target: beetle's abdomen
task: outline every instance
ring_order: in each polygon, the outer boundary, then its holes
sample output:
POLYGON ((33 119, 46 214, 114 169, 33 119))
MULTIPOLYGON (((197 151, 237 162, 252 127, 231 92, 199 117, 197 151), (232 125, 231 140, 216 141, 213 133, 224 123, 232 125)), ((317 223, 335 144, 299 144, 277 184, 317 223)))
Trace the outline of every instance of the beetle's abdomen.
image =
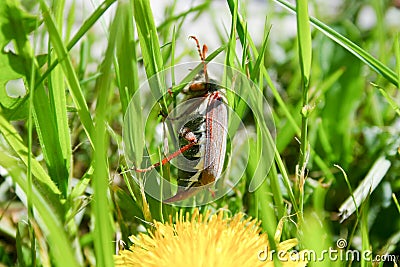
POLYGON ((178 174, 178 185, 186 188, 200 186, 199 180, 200 174, 204 167, 204 163, 205 143, 204 141, 206 136, 205 123, 205 116, 198 114, 198 116, 186 122, 180 130, 179 135, 179 145, 181 148, 186 145, 190 142, 184 136, 185 132, 190 131, 195 137, 198 142, 189 149, 183 153, 183 158, 180 160, 185 162, 181 164, 182 168, 179 169, 178 174))

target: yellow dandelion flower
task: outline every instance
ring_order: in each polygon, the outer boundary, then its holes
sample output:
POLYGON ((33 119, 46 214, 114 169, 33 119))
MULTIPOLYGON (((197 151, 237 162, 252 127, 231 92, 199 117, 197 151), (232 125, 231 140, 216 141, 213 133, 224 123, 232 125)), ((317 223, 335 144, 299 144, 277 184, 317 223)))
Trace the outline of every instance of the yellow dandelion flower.
MULTIPOLYGON (((170 266, 179 267, 194 266, 238 266, 243 267, 274 266, 272 256, 265 257, 264 253, 268 253, 268 239, 265 233, 261 233, 260 224, 257 220, 245 219, 243 214, 238 214, 230 218, 224 218, 223 211, 211 216, 209 211, 204 217, 196 209, 191 218, 187 213, 186 217, 176 214, 176 223, 168 223, 154 222, 155 228, 148 233, 129 237, 133 243, 129 250, 122 250, 115 258, 115 266, 137 266, 156 267, 170 266)), ((278 257, 283 266, 305 266, 307 262, 290 257, 289 253, 283 253, 278 257)), ((278 244, 277 250, 286 252, 297 244, 297 240, 291 239, 278 244)))

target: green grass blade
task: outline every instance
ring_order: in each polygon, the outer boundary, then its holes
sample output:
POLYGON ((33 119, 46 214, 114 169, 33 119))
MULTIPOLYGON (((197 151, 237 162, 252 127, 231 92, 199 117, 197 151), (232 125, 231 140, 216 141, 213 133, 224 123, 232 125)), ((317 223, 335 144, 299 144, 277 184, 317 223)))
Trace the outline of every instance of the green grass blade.
POLYGON ((343 169, 343 168, 338 165, 333 165, 336 167, 343 173, 343 176, 347 185, 350 195, 349 199, 350 198, 351 198, 353 202, 355 209, 357 219, 358 217, 359 219, 359 211, 358 207, 357 202, 355 199, 354 195, 350 182, 346 173, 343 169))
MULTIPOLYGON (((364 204, 363 202, 363 204, 361 208, 362 212, 361 215, 360 226, 362 249, 363 252, 372 250, 371 249, 369 234, 369 225, 368 221, 369 209, 369 196, 364 204)), ((362 267, 367 267, 371 266, 372 256, 373 255, 369 255, 369 257, 361 257, 360 263, 362 267)))
POLYGON ((382 156, 378 158, 370 169, 367 175, 354 191, 354 194, 346 199, 339 208, 339 213, 340 211, 342 222, 355 212, 357 208, 361 206, 362 202, 373 192, 382 180, 391 166, 391 162, 382 156))
POLYGON ((392 197, 396 207, 397 207, 397 209, 400 215, 400 206, 395 194, 393 193, 392 192, 392 197))
POLYGON ((175 71, 175 58, 176 40, 176 27, 173 28, 173 29, 171 41, 171 58, 170 62, 171 66, 171 82, 173 88, 176 84, 175 71))
POLYGON ((159 32, 165 27, 174 22, 180 20, 178 19, 184 18, 190 14, 196 12, 200 12, 207 9, 210 5, 210 2, 212 1, 205 1, 205 2, 200 4, 196 6, 191 7, 191 8, 176 15, 172 16, 168 16, 157 28, 157 32, 159 32))
POLYGON ((114 53, 116 45, 117 34, 125 22, 123 13, 127 6, 122 2, 118 5, 115 17, 110 27, 110 32, 108 45, 103 62, 102 61, 100 72, 102 75, 97 79, 95 88, 98 95, 96 110, 96 122, 94 138, 94 148, 96 152, 94 155, 94 169, 93 180, 94 200, 92 206, 95 219, 94 230, 94 245, 96 256, 96 266, 113 266, 113 244, 112 240, 113 234, 113 228, 111 222, 112 207, 109 198, 109 168, 107 160, 107 153, 109 145, 109 136, 107 130, 108 113, 110 100, 113 91, 111 86, 113 79, 113 72, 112 65, 114 61, 114 53))
MULTIPOLYGON (((163 77, 158 74, 163 70, 164 66, 158 35, 157 28, 156 28, 149 0, 135 0, 133 6, 133 12, 140 44, 146 74, 149 79, 149 83, 150 89, 153 95, 158 100, 163 94, 167 92, 166 84, 163 77)), ((156 215, 159 212, 161 203, 157 202, 153 202, 155 205, 153 210, 156 215)), ((163 105, 163 109, 166 109, 164 102, 160 101, 163 105)), ((143 203, 147 202, 143 195, 143 203)), ((144 204, 142 208, 146 209, 147 205, 144 204)), ((144 211, 145 217, 148 212, 144 211)), ((135 142, 139 140, 136 138, 135 142)), ((140 150, 137 155, 141 153, 140 150)))
POLYGON ((397 76, 397 88, 400 88, 400 43, 399 41, 400 37, 400 33, 397 33, 395 40, 394 47, 396 60, 397 76))
POLYGON ((301 132, 300 147, 299 172, 296 174, 297 178, 296 180, 295 193, 298 189, 299 195, 299 205, 301 213, 303 213, 304 199, 304 188, 307 160, 309 151, 308 128, 308 119, 309 111, 308 94, 311 64, 312 53, 311 32, 309 23, 308 6, 308 0, 297 0, 296 2, 297 34, 298 38, 299 56, 300 68, 302 76, 301 80, 302 96, 302 107, 301 111, 302 121, 301 132))
MULTIPOLYGON (((275 159, 283 177, 284 184, 288 192, 289 197, 296 212, 299 212, 294 196, 286 169, 277 149, 276 150, 276 146, 274 149, 275 159)), ((280 96, 269 75, 266 70, 265 66, 261 66, 261 71, 268 84, 273 90, 274 95, 277 99, 281 106, 287 110, 286 114, 288 118, 292 121, 292 125, 296 128, 299 133, 300 129, 294 119, 286 105, 280 96)), ((238 15, 237 25, 236 26, 237 33, 242 44, 247 44, 251 47, 254 57, 258 58, 259 54, 250 35, 244 29, 243 22, 238 15)), ((228 0, 229 7, 231 12, 232 16, 234 16, 234 4, 233 0, 228 0)), ((250 61, 249 63, 249 69, 252 69, 250 61)), ((323 163, 322 161, 319 163, 323 163)))
POLYGON ((94 127, 92 119, 82 91, 71 61, 66 48, 63 43, 63 42, 48 8, 43 0, 41 0, 40 3, 43 14, 44 21, 48 30, 51 42, 53 46, 58 58, 61 63, 64 73, 66 79, 69 85, 70 90, 72 98, 76 107, 77 112, 79 116, 88 138, 91 144, 93 143, 93 138, 92 138, 94 127))
POLYGON ((388 93, 386 90, 379 86, 373 83, 371 83, 374 87, 378 89, 379 91, 384 97, 390 105, 395 112, 400 116, 400 108, 398 104, 395 101, 388 93))
POLYGON ((231 24, 231 28, 226 54, 225 65, 232 68, 234 67, 234 63, 236 52, 236 30, 237 26, 238 6, 238 0, 233 0, 235 1, 231 1, 233 6, 231 24))
MULTIPOLYGON (((261 66, 264 62, 264 57, 268 43, 269 34, 269 30, 266 35, 265 33, 265 37, 262 44, 262 48, 260 53, 257 57, 257 59, 253 68, 252 72, 250 76, 250 79, 254 81, 260 74, 261 73, 260 68, 261 70, 261 66)), ((261 86, 260 88, 262 88, 261 86)))
MULTIPOLYGON (((62 208, 59 202, 59 198, 60 192, 57 187, 40 164, 33 157, 31 160, 31 167, 33 176, 35 177, 34 182, 42 194, 47 196, 48 200, 53 204, 57 214, 61 218, 63 213, 62 208)), ((22 139, 18 133, 12 125, 0 114, 0 132, 6 141, 9 145, 15 152, 25 165, 28 166, 28 148, 24 144, 22 139)))
POLYGON ((68 43, 66 47, 68 51, 72 49, 78 41, 82 39, 82 38, 90 29, 99 19, 108 9, 113 3, 117 1, 118 0, 104 0, 92 14, 93 15, 89 16, 87 20, 83 23, 81 27, 72 38, 68 43))
MULTIPOLYGON (((92 14, 83 24, 80 28, 68 43, 66 47, 69 52, 76 44, 91 28, 98 20, 102 15, 116 0, 105 0, 104 2, 99 5, 99 6, 92 14)), ((58 57, 40 78, 36 83, 35 87, 36 87, 44 81, 52 71, 59 63, 58 57)))
POLYGON ((237 17, 237 21, 235 22, 237 34, 242 44, 242 46, 245 42, 245 34, 248 35, 245 33, 245 29, 244 24, 242 20, 237 12, 235 12, 235 6, 238 6, 235 4, 235 0, 227 0, 227 1, 232 17, 237 17))
MULTIPOLYGON (((381 62, 375 58, 369 53, 353 42, 344 36, 334 30, 325 24, 315 18, 310 17, 310 21, 314 27, 323 33, 332 40, 347 50, 366 64, 373 70, 381 75, 391 83, 397 86, 398 84, 398 80, 397 76, 394 71, 390 69, 381 62)), ((294 6, 287 2, 282 0, 273 0, 278 3, 287 9, 293 12, 296 10, 294 6)))
POLYGON ((310 262, 310 266, 346 266, 344 265, 340 265, 339 262, 336 263, 328 257, 320 256, 325 254, 329 249, 332 249, 331 235, 328 222, 324 218, 319 217, 317 213, 311 209, 309 210, 305 210, 304 215, 304 223, 301 224, 301 229, 298 230, 301 242, 300 247, 309 249, 310 262), (327 238, 321 238, 322 236, 327 238))
MULTIPOLYGON (((295 129, 298 136, 300 136, 300 128, 297 123, 278 91, 269 75, 264 65, 261 70, 264 78, 266 79, 268 85, 272 90, 272 92, 277 101, 279 105, 284 111, 285 115, 288 119, 293 128, 295 129)), ((238 17, 237 29, 237 33, 242 44, 247 43, 251 47, 254 57, 258 58, 258 52, 250 35, 244 31, 243 21, 238 17), (244 34, 246 34, 246 39, 244 35, 244 34)), ((277 163, 279 168, 284 176, 285 184, 290 195, 292 193, 292 189, 291 189, 288 176, 278 151, 276 151, 275 155, 279 160, 277 158, 277 163)), ((326 164, 318 155, 314 155, 314 159, 317 164, 328 178, 330 180, 334 180, 334 177, 331 172, 329 168, 326 164)), ((234 8, 234 4, 233 0, 228 0, 229 7, 232 14, 234 8)), ((251 62, 249 62, 249 69, 251 69, 251 62)), ((297 204, 293 203, 292 204, 297 208, 297 204)), ((294 200, 293 195, 290 199, 294 200)))
MULTIPOLYGON (((49 104, 49 98, 43 85, 37 88, 33 97, 34 116, 36 127, 44 158, 49 171, 50 177, 63 189, 64 182, 68 176, 68 172, 66 171, 61 149, 54 117, 49 104)), ((38 64, 33 54, 33 50, 30 45, 27 35, 29 30, 23 22, 28 19, 22 8, 15 2, 7 1, 1 6, 7 8, 6 17, 2 27, 10 27, 14 29, 11 38, 15 39, 16 51, 25 63, 20 71, 26 77, 26 81, 33 82, 40 76, 38 72, 38 64), (31 77, 33 72, 35 77, 31 77)), ((1 9, 0 14, 5 12, 1 9)))
MULTIPOLYGON (((69 177, 69 170, 71 166, 72 153, 71 148, 71 139, 69 127, 68 123, 66 99, 64 78, 63 73, 61 68, 57 67, 53 71, 50 76, 48 90, 49 90, 50 106, 55 119, 56 128, 58 133, 58 138, 62 155, 61 159, 64 163, 65 172, 62 181, 60 178, 58 185, 64 197, 66 197, 68 185, 69 177)), ((57 27, 60 33, 62 32, 63 15, 64 9, 64 5, 61 0, 60 3, 55 7, 56 11, 57 27)))
MULTIPOLYGON (((300 129, 296 126, 300 120, 300 114, 292 114, 274 87, 273 91, 274 95, 277 95, 276 99, 280 106, 284 111, 288 120, 285 124, 280 131, 279 139, 277 139, 277 146, 279 151, 282 152, 296 135, 300 133, 300 129)), ((336 71, 328 77, 323 80, 318 86, 319 90, 310 95, 310 99, 316 99, 312 101, 318 103, 320 100, 320 96, 318 96, 319 92, 325 93, 328 90, 336 83, 343 73, 344 69, 343 68, 336 71)), ((299 110, 301 106, 300 101, 294 109, 299 110)), ((270 78, 267 79, 270 81, 270 78)), ((271 84, 271 82, 268 83, 271 84)), ((320 128, 317 129, 320 130, 320 128)))
POLYGON ((308 5, 308 0, 297 0, 296 11, 298 39, 299 53, 300 57, 300 65, 303 78, 306 89, 308 86, 310 76, 311 62, 312 54, 311 31, 309 22, 308 5))
POLYGON ((42 85, 36 89, 33 100, 34 108, 34 117, 37 131, 46 163, 48 167, 49 174, 51 178, 55 183, 60 185, 61 193, 66 191, 65 182, 68 178, 68 174, 63 157, 56 126, 55 119, 50 107, 50 101, 42 85))
POLYGON ((133 20, 132 22, 133 13, 131 5, 130 6, 129 2, 122 4, 125 8, 121 10, 121 14, 123 22, 121 31, 125 33, 117 35, 117 42, 116 46, 118 66, 118 71, 120 99, 121 100, 123 115, 126 112, 129 102, 139 86, 139 78, 137 65, 136 44, 135 46, 133 20))
MULTIPOLYGON (((69 240, 60 219, 54 211, 52 206, 56 204, 49 200, 49 196, 33 185, 32 190, 34 196, 31 200, 33 206, 37 212, 36 215, 39 219, 38 222, 45 233, 51 247, 50 251, 53 257, 53 261, 56 266, 67 267, 79 266, 77 262, 69 240)), ((20 167, 22 162, 11 155, 0 145, 0 165, 7 168, 10 175, 13 179, 24 192, 28 192, 28 187, 25 168, 20 167)), ((33 165, 33 172, 35 169, 33 165)))
POLYGON ((24 227, 25 225, 25 223, 19 222, 17 226, 16 236, 15 240, 16 239, 17 257, 18 265, 22 267, 26 267, 27 265, 25 261, 25 259, 22 247, 23 247, 23 243, 21 235, 20 227, 24 227))
MULTIPOLYGON (((36 90, 30 90, 29 99, 28 124, 28 153, 27 176, 27 184, 28 186, 26 194, 27 198, 28 220, 29 236, 31 240, 30 245, 30 250, 32 266, 36 266, 36 237, 33 225, 35 219, 32 201, 33 196, 32 189, 33 182, 32 175, 32 160, 33 156, 32 149, 33 140, 32 136, 33 132, 33 119, 34 105, 33 107, 34 91, 36 90)), ((31 67, 30 80, 29 84, 33 87, 35 83, 35 72, 36 70, 35 65, 35 61, 31 59, 31 67)), ((62 185, 58 187, 63 193, 63 187, 62 185)), ((38 24, 38 20, 36 23, 38 24)))
MULTIPOLYGON (((133 5, 134 15, 135 20, 138 33, 139 41, 141 49, 146 72, 148 78, 152 77, 163 69, 163 61, 160 49, 159 41, 149 0, 136 0, 133 5)), ((150 87, 154 95, 159 95, 164 93, 163 89, 166 89, 161 77, 156 77, 150 87)))

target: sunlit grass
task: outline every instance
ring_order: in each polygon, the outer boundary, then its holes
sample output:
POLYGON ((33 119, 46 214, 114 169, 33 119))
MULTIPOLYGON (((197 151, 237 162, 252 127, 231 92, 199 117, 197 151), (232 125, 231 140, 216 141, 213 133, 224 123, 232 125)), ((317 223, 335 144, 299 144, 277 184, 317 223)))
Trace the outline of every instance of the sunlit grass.
MULTIPOLYGON (((186 60, 199 61, 196 45, 187 37, 194 34, 204 43, 208 37, 197 34, 204 27, 220 39, 217 45, 210 45, 206 61, 223 63, 253 83, 246 94, 256 108, 250 113, 245 103, 231 93, 227 94, 228 104, 251 130, 246 141, 250 158, 243 173, 236 173, 230 162, 241 164, 245 155, 232 155, 233 148, 228 151, 224 164, 230 176, 238 176, 239 181, 227 195, 210 204, 199 207, 200 214, 214 213, 222 209, 233 216, 241 212, 261 220, 261 227, 272 248, 277 248, 274 239, 277 230, 281 230, 282 240, 298 239, 297 250, 313 250, 319 253, 330 248, 337 249, 337 240, 347 240, 345 250, 372 251, 372 255, 400 255, 400 209, 399 205, 400 179, 399 103, 400 65, 399 31, 385 26, 385 13, 396 9, 388 2, 370 5, 376 15, 377 23, 367 31, 358 26, 357 18, 368 2, 344 1, 336 18, 325 19, 318 12, 313 1, 298 1, 297 7, 282 0, 268 1, 269 18, 253 16, 244 1, 226 0, 227 25, 211 15, 215 14, 213 0, 196 3, 183 10, 178 1, 165 4, 162 18, 154 14, 156 7, 147 0, 118 1, 106 0, 86 15, 84 21, 67 19, 66 10, 75 15, 80 12, 76 5, 51 5, 43 0, 36 4, 37 9, 9 0, 0 2, 0 45, 7 48, 0 55, 0 187, 2 191, 0 219, 1 240, 0 245, 0 265, 112 266, 117 240, 123 240, 128 248, 132 243, 128 237, 153 231, 153 221, 166 222, 178 212, 194 213, 194 208, 167 205, 151 197, 132 177, 130 161, 123 154, 123 120, 132 98, 146 80, 151 78, 150 91, 154 96, 162 96, 145 124, 130 124, 136 163, 148 152, 154 163, 164 157, 161 137, 176 133, 158 133, 163 117, 158 115, 169 111, 183 87, 173 75, 171 84, 159 73, 186 60), (278 39, 273 36, 280 20, 289 18, 297 25, 297 36, 278 39), (19 98, 11 98, 5 88, 8 81, 23 78, 27 94, 19 98), (91 52, 96 52, 98 39, 105 39, 106 47, 99 58, 94 58, 91 52), (263 113, 262 93, 272 108, 271 114, 263 113), (103 21, 105 35, 100 37, 92 28, 103 21), (262 26, 255 37, 251 22, 260 19, 262 26), (270 136, 266 131, 273 117, 277 132, 270 136), (270 154, 275 158, 271 168, 264 162, 270 154), (251 193, 254 174, 260 182, 251 193), (47 53, 41 56, 36 52, 41 44, 47 53), (272 139, 276 140, 276 147, 265 151, 272 139), (12 220, 21 208, 23 215, 12 220), (168 86, 173 86, 171 95, 167 93, 168 86), (209 25, 195 24, 207 20, 209 25)), ((373 266, 366 258, 350 263, 343 259, 333 262, 326 258, 320 262, 309 262, 309 266, 347 266, 351 265, 373 266)), ((175 168, 168 164, 159 170, 163 177, 174 182, 175 168)), ((228 84, 238 83, 226 71, 221 82, 228 84)), ((195 68, 187 70, 186 83, 198 73, 195 68)), ((138 107, 133 118, 135 122, 142 120, 138 107)), ((138 99, 149 97, 142 89, 138 99)))

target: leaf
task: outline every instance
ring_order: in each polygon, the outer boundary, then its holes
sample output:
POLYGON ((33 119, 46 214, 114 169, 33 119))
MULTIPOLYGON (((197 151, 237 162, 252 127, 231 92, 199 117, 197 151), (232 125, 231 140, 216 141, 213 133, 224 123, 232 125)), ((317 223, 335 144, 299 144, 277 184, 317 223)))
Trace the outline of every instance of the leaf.
POLYGON ((1 28, 0 35, 0 45, 2 48, 7 44, 13 39, 17 39, 26 35, 33 31, 39 25, 36 23, 37 17, 33 15, 26 12, 19 6, 17 1, 6 0, 0 2, 0 24, 1 28), (14 22, 15 18, 19 18, 19 21, 22 25, 23 32, 15 30, 15 24, 14 22), (15 1, 17 3, 11 3, 15 1))
MULTIPOLYGON (((152 77, 158 73, 163 70, 163 61, 160 49, 159 41, 149 0, 136 0, 134 7, 134 17, 138 33, 139 41, 141 49, 146 72, 148 78, 152 77)), ((165 90, 165 83, 162 82, 163 77, 156 77, 150 87, 154 95, 160 95, 160 92, 164 94, 163 87, 165 90)))
MULTIPOLYGON (((68 237, 61 220, 56 211, 54 213, 54 207, 60 204, 60 200, 55 200, 50 197, 48 193, 44 192, 37 184, 32 184, 32 192, 34 197, 30 200, 35 210, 35 215, 41 220, 36 220, 46 234, 46 237, 51 247, 50 251, 53 257, 54 261, 53 263, 57 266, 79 266, 76 260, 75 255, 68 237)), ((0 166, 7 167, 9 175, 10 175, 15 183, 26 193, 28 190, 28 185, 25 168, 21 167, 21 160, 11 155, 0 145, 0 166)), ((35 171, 36 167, 40 165, 36 162, 32 168, 32 171, 36 176, 35 171)))
POLYGON ((7 94, 6 87, 7 82, 25 77, 26 66, 26 62, 24 58, 10 51, 8 52, 4 52, 5 46, 13 40, 20 40, 35 29, 39 24, 36 23, 37 18, 34 16, 24 11, 16 3, 12 4, 11 5, 9 0, 0 2, 0 45, 2 52, 0 55, 0 107, 1 105, 3 115, 9 120, 17 120, 26 118, 27 112, 26 98, 15 98, 11 97, 7 94), (16 25, 14 21, 17 17, 21 26, 18 30, 15 30, 16 25))
MULTIPOLYGON (((29 92, 25 92, 28 91, 24 85, 25 95, 20 97, 14 97, 10 96, 7 88, 10 81, 17 80, 21 79, 24 84, 26 83, 26 74, 24 69, 26 64, 26 62, 24 58, 10 51, 11 52, 5 53, 0 53, 0 107, 2 108, 2 112, 6 119, 10 121, 26 119, 28 115, 27 101, 29 92)), ((40 55, 36 57, 38 61, 39 66, 43 66, 46 62, 47 58, 47 55, 40 55)))
POLYGON ((391 162, 382 156, 376 160, 374 164, 371 168, 366 176, 356 189, 354 191, 353 195, 348 197, 342 204, 339 209, 340 214, 342 223, 345 220, 352 214, 356 211, 356 208, 360 206, 365 199, 373 192, 382 180, 391 166, 391 162))
MULTIPOLYGON (((25 165, 28 165, 28 148, 25 146, 21 137, 12 125, 0 114, 0 132, 2 136, 9 145, 15 152, 19 158, 23 161, 25 165)), ((40 164, 36 160, 32 160, 32 174, 39 179, 39 182, 43 184, 44 187, 46 187, 43 192, 49 197, 54 195, 59 196, 60 192, 56 186, 52 181, 40 164)))
MULTIPOLYGON (((315 18, 310 17, 310 21, 314 27, 320 31, 332 40, 347 50, 366 64, 373 70, 381 75, 390 82, 396 86, 397 86, 398 82, 397 74, 389 68, 366 51, 344 36, 339 33, 320 21, 315 18)), ((286 1, 280 0, 274 0, 278 3, 290 11, 295 12, 295 8, 291 4, 286 1)))
POLYGON ((309 20, 308 9, 308 0, 297 0, 296 10, 297 12, 297 22, 298 40, 301 69, 306 88, 308 87, 309 80, 310 76, 311 63, 312 53, 311 32, 309 20))
POLYGON ((9 120, 17 120, 26 118, 27 114, 27 94, 23 97, 12 97, 8 94, 7 89, 7 83, 13 80, 24 79, 24 70, 25 60, 21 57, 11 52, 8 53, 1 53, 0 56, 0 106, 1 106, 3 115, 9 120))
POLYGON ((44 21, 49 33, 51 43, 57 55, 59 61, 62 66, 65 77, 69 85, 69 90, 71 94, 73 100, 84 129, 92 145, 93 143, 93 139, 94 125, 85 99, 78 80, 77 75, 74 70, 72 62, 69 56, 67 48, 65 47, 60 34, 57 29, 53 18, 51 15, 49 10, 44 1, 40 1, 40 5, 43 12, 44 21))

